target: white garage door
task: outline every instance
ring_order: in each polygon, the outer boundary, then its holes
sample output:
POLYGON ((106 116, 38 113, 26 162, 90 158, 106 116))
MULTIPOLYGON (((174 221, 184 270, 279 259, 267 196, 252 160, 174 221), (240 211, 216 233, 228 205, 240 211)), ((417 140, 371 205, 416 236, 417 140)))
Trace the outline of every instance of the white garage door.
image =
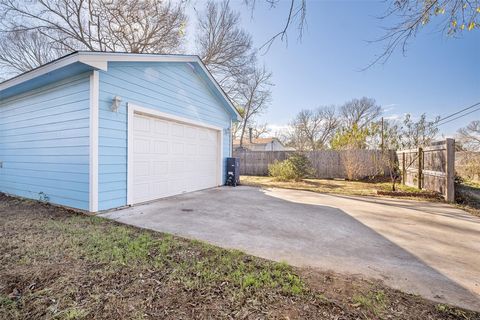
POLYGON ((131 135, 129 148, 133 148, 129 161, 133 162, 130 166, 133 173, 130 177, 133 181, 129 185, 131 196, 131 203, 137 203, 197 190, 218 186, 219 166, 219 150, 218 131, 206 128, 135 113, 133 117, 133 137, 131 135))

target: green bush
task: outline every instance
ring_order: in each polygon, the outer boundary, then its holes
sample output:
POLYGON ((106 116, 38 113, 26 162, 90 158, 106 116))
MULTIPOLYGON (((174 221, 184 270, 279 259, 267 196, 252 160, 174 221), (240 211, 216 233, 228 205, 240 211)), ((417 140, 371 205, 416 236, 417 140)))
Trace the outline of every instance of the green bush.
POLYGON ((275 160, 274 164, 269 165, 268 168, 269 175, 275 178, 275 180, 280 181, 286 181, 295 179, 295 175, 293 166, 291 162, 287 160, 281 161, 275 160))
POLYGON ((307 156, 303 154, 297 153, 293 153, 289 158, 285 160, 280 162, 276 161, 268 167, 269 175, 273 177, 279 181, 287 181, 292 180, 299 181, 303 179, 313 175, 313 170, 310 162, 307 156))

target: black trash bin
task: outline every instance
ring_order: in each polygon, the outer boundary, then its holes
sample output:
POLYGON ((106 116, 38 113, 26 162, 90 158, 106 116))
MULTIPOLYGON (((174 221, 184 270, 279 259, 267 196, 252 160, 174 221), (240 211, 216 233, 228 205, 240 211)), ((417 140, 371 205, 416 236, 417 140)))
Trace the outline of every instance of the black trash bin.
POLYGON ((226 185, 232 186, 236 186, 241 183, 240 182, 239 175, 240 177, 240 159, 238 158, 229 157, 227 160, 226 181, 226 185))

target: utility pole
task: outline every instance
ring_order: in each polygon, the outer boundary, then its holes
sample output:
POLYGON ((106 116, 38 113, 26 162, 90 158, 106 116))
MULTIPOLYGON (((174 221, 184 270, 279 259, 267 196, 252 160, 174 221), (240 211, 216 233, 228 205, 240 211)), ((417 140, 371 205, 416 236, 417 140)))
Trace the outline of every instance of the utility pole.
POLYGON ((384 119, 382 116, 381 121, 381 148, 383 154, 384 151, 384 119))

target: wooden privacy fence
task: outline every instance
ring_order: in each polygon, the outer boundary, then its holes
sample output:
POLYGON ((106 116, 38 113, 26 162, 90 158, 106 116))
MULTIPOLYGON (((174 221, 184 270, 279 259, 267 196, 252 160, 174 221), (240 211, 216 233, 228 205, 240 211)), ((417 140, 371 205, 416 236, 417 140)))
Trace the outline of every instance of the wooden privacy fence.
MULTIPOLYGON (((389 174, 388 167, 383 160, 386 159, 380 150, 347 150, 343 151, 329 150, 322 150, 320 151, 310 151, 305 153, 311 162, 316 174, 316 178, 338 178, 342 179, 349 178, 361 178, 389 174)), ((256 175, 263 176, 268 175, 268 165, 278 161, 286 160, 290 154, 295 153, 292 151, 260 151, 238 150, 233 152, 233 156, 240 158, 240 175, 256 175)), ((395 152, 388 152, 389 156, 395 156, 395 152)))
POLYGON ((455 146, 454 139, 446 139, 445 141, 434 142, 430 146, 414 149, 397 151, 397 156, 400 163, 400 168, 402 175, 402 183, 406 185, 441 193, 447 201, 454 201, 455 154, 455 146))

